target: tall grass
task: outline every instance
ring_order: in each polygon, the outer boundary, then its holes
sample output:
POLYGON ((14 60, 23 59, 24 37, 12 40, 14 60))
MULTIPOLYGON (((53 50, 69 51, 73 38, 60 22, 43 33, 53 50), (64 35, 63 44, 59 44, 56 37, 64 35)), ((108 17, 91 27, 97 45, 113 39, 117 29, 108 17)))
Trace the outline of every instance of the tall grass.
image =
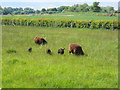
POLYGON ((2 55, 3 53, 2 60, 3 64, 2 68, 3 72, 2 74, 3 78, 2 79, 2 83, 4 88, 117 88, 118 86, 118 44, 117 31, 96 30, 82 29, 60 28, 44 28, 36 27, 14 26, 3 26, 2 35, 3 41, 2 50, 3 48, 2 55), (81 45, 84 51, 89 56, 77 56, 69 54, 68 53, 67 48, 70 43, 77 43, 81 45), (45 38, 48 42, 48 44, 44 46, 40 46, 35 44, 33 40, 35 36, 41 36, 45 38), (66 49, 64 55, 59 55, 57 54, 57 50, 62 47, 66 49), (52 50, 53 54, 52 56, 45 53, 46 48, 50 48, 52 50), (7 53, 6 51, 10 49, 12 49, 11 48, 17 51, 16 53, 7 53), (30 47, 34 48, 32 49, 34 50, 30 53, 26 50, 30 47))
POLYGON ((79 20, 63 19, 35 19, 19 18, 12 18, 14 19, 8 18, 3 18, 2 21, 2 23, 0 24, 5 25, 11 25, 16 26, 14 25, 27 26, 32 26, 47 27, 55 27, 59 28, 57 27, 61 28, 59 27, 74 28, 86 28, 97 29, 101 28, 103 29, 107 29, 111 30, 118 29, 120 28, 119 21, 115 20, 117 21, 113 20, 115 21, 107 20, 97 20, 93 21, 87 20, 79 20))

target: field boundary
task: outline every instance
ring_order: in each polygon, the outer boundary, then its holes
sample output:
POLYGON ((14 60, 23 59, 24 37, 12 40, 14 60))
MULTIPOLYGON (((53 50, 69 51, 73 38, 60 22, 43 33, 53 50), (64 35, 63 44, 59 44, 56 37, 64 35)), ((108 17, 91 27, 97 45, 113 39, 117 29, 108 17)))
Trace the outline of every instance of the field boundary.
POLYGON ((111 21, 112 20, 79 20, 63 19, 35 19, 19 18, 3 18, 1 22, 2 22, 2 25, 10 25, 17 26, 15 25, 26 26, 33 26, 48 27, 59 27, 74 28, 86 28, 97 29, 101 28, 110 30, 119 29, 120 29, 119 21, 115 20, 111 21))

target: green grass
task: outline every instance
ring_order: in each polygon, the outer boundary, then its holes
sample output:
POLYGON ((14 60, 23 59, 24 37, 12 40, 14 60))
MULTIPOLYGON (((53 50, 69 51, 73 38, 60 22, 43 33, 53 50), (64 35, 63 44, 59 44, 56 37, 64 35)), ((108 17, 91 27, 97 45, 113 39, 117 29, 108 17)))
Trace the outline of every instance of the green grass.
POLYGON ((35 27, 13 26, 3 26, 2 35, 3 40, 2 55, 2 87, 5 88, 117 88, 118 86, 118 44, 117 31, 97 30, 82 29, 62 28, 47 28, 35 27), (81 45, 84 51, 89 56, 77 56, 69 54, 67 48, 70 43, 77 43, 81 45), (40 36, 45 37, 48 42, 48 45, 42 46, 36 45, 33 40, 35 36, 40 36), (62 48, 66 48, 65 50, 65 54, 63 55, 59 55, 57 54, 57 50, 62 47, 62 48), (50 48, 52 50, 53 54, 52 56, 45 53, 46 48, 50 48), (7 53, 8 50, 15 50, 18 52, 14 53, 7 53), (26 50, 30 47, 34 48, 32 49, 34 50, 30 53, 26 50))
POLYGON ((6 53, 16 53, 16 50, 10 49, 6 51, 8 52, 6 53))
POLYGON ((118 20, 118 19, 117 15, 115 18, 115 16, 109 17, 111 16, 102 16, 107 14, 105 13, 99 13, 85 12, 78 12, 80 13, 74 12, 67 12, 63 13, 60 13, 48 15, 35 16, 29 15, 18 15, 10 16, 12 15, 2 16, 2 18, 43 18, 58 19, 67 19, 82 20, 118 20), (72 16, 65 16, 67 15, 74 15, 72 16))

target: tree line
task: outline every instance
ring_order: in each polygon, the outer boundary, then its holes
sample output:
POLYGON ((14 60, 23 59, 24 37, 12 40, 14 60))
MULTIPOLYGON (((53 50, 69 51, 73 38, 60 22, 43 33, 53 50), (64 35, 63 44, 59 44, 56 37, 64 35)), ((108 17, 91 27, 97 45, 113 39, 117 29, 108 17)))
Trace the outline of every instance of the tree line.
POLYGON ((28 7, 24 8, 19 7, 21 8, 4 7, 3 9, 0 5, 0 14, 3 15, 21 15, 36 14, 51 14, 65 12, 95 12, 110 13, 120 13, 120 11, 114 9, 114 7, 110 6, 105 7, 101 7, 99 6, 100 2, 93 2, 93 5, 89 6, 87 3, 81 4, 76 4, 72 6, 61 6, 57 8, 49 8, 47 9, 43 8, 40 10, 35 10, 31 8, 28 7))

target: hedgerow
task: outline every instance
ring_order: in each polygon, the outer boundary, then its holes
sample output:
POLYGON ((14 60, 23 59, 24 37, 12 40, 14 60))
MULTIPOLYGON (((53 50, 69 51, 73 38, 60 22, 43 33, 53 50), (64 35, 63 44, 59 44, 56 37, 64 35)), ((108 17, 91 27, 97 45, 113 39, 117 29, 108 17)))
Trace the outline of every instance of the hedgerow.
POLYGON ((93 21, 85 20, 78 20, 62 19, 36 19, 20 18, 11 18, 13 19, 9 18, 3 18, 1 23, 3 24, 1 25, 12 25, 16 26, 14 25, 29 26, 33 26, 48 27, 59 27, 74 28, 86 28, 97 29, 101 28, 106 29, 120 29, 120 26, 119 21, 103 20, 97 20, 93 21))

